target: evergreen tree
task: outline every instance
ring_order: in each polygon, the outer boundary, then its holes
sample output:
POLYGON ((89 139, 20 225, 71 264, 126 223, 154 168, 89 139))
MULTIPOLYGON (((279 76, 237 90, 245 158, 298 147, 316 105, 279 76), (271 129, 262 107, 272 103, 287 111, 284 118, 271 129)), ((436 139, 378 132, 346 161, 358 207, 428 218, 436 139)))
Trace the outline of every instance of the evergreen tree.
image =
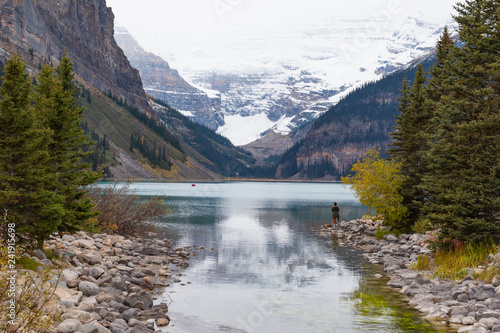
POLYGON ((442 96, 447 96, 450 92, 450 88, 453 81, 451 73, 452 59, 452 55, 455 48, 455 44, 449 32, 447 27, 445 27, 442 35, 436 46, 436 62, 430 71, 431 75, 426 88, 427 103, 427 107, 431 108, 431 111, 434 115, 434 111, 437 107, 436 103, 440 102, 442 96))
POLYGON ((95 216, 90 200, 84 197, 85 192, 83 188, 100 178, 100 173, 91 171, 91 165, 83 161, 91 152, 84 153, 82 148, 91 146, 93 142, 86 136, 80 126, 83 116, 83 109, 78 104, 77 98, 79 90, 74 83, 74 73, 70 58, 62 57, 59 66, 55 72, 47 66, 42 69, 39 76, 39 84, 36 90, 37 109, 42 114, 46 125, 51 131, 51 139, 49 140, 50 166, 57 177, 57 185, 53 190, 65 198, 64 205, 65 213, 63 222, 58 229, 66 231, 74 231, 80 229, 81 225, 90 217, 95 216))
POLYGON ((425 166, 423 162, 423 153, 426 149, 425 129, 428 127, 431 116, 428 110, 425 106, 425 85, 426 79, 424 74, 422 65, 419 65, 413 87, 409 88, 407 80, 403 81, 402 95, 400 98, 400 115, 396 117, 396 131, 392 134, 394 147, 390 151, 395 160, 400 163, 402 173, 405 177, 405 181, 401 189, 401 194, 403 198, 403 204, 407 209, 408 213, 405 221, 401 221, 400 229, 406 230, 410 228, 420 217, 421 210, 424 200, 424 193, 420 187, 422 174, 425 172, 425 166))
POLYGON ((49 161, 48 146, 49 138, 52 133, 41 125, 31 105, 31 80, 27 74, 25 65, 18 56, 13 56, 7 63, 0 92, 0 134, 0 182, 2 186, 0 190, 0 208, 7 213, 9 223, 16 223, 16 233, 20 241, 33 245, 34 240, 39 248, 43 247, 43 242, 55 231, 62 222, 63 213, 62 204, 63 198, 51 190, 55 185, 57 180, 47 167, 49 161))
POLYGON ((491 236, 497 236, 500 229, 500 176, 500 106, 498 66, 500 59, 500 27, 499 12, 500 2, 496 0, 469 0, 456 6, 458 14, 455 18, 459 25, 459 38, 463 45, 459 48, 450 48, 447 56, 443 57, 448 67, 442 74, 447 77, 446 94, 440 93, 434 112, 436 123, 429 141, 429 148, 427 156, 429 171, 423 179, 423 189, 428 193, 430 199, 426 205, 426 210, 431 221, 437 227, 441 228, 441 240, 443 244, 449 244, 454 240, 466 242, 478 242, 491 241, 491 236))

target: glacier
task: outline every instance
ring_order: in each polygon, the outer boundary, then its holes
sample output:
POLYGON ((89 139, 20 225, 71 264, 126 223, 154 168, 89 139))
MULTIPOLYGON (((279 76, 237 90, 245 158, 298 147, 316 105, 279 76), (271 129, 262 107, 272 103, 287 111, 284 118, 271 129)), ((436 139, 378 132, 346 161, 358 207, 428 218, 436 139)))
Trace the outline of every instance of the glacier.
POLYGON ((278 28, 269 26, 256 26, 256 34, 248 35, 234 27, 227 38, 194 45, 190 48, 176 48, 168 43, 156 43, 153 52, 169 62, 186 82, 211 99, 218 99, 212 108, 215 117, 208 117, 193 109, 180 110, 192 119, 200 122, 217 119, 217 124, 204 124, 230 139, 237 146, 245 145, 258 139, 270 131, 284 135, 312 121, 350 92, 368 82, 376 80, 401 68, 411 62, 432 52, 445 24, 454 29, 452 18, 437 23, 424 20, 421 15, 417 14, 400 21, 399 26, 377 17, 369 19, 353 19, 334 17, 304 26, 278 28))

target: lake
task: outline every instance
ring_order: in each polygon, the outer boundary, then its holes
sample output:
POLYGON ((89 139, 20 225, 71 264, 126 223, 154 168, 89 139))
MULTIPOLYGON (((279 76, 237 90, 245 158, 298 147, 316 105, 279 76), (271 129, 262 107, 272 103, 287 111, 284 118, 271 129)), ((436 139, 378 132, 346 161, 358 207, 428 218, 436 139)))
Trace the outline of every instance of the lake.
POLYGON ((325 238, 320 236, 321 225, 331 222, 331 206, 335 200, 340 207, 341 221, 361 218, 367 211, 348 189, 339 184, 255 182, 226 182, 222 183, 197 183, 195 187, 188 183, 134 183, 130 185, 140 196, 164 195, 170 211, 159 223, 159 236, 173 240, 176 246, 201 246, 206 247, 190 260, 190 267, 185 270, 172 268, 182 281, 167 288, 160 301, 170 302, 169 313, 171 324, 163 331, 172 333, 213 332, 319 332, 444 332, 447 328, 434 326, 419 317, 418 312, 406 306, 399 293, 386 287, 387 279, 378 279, 373 276, 384 271, 380 268, 370 264, 360 252, 345 245, 336 238, 325 238))

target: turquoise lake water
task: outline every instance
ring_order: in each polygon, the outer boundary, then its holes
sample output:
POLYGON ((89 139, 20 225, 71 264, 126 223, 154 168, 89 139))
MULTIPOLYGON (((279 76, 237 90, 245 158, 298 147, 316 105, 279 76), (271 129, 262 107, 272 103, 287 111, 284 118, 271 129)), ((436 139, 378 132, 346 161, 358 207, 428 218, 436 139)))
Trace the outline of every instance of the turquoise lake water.
POLYGON ((184 285, 177 283, 167 289, 161 299, 171 302, 169 312, 172 324, 163 330, 170 333, 213 332, 298 332, 446 332, 444 327, 435 327, 420 318, 419 313, 406 306, 399 293, 386 287, 387 279, 375 279, 374 274, 383 272, 382 268, 371 265, 361 253, 345 245, 335 237, 325 238, 320 236, 321 225, 331 222, 331 206, 335 200, 340 206, 341 220, 350 220, 362 217, 367 211, 348 189, 338 184, 304 183, 228 182, 224 183, 197 183, 195 187, 188 183, 134 183, 130 186, 141 196, 164 195, 171 212, 158 223, 161 236, 173 240, 177 246, 205 246, 190 262, 190 268, 183 270, 173 267, 184 285))

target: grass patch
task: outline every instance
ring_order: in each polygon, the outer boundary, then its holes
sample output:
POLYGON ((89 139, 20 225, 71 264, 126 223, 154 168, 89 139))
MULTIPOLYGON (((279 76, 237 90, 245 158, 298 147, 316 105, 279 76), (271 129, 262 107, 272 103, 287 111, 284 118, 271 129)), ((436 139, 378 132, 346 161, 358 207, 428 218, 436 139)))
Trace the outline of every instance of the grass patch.
POLYGON ((488 263, 488 257, 490 253, 495 253, 496 249, 494 245, 486 244, 467 244, 461 248, 450 251, 438 251, 434 254, 433 263, 435 271, 435 275, 442 277, 440 278, 456 279, 460 279, 465 276, 468 268, 475 268, 479 266, 487 267, 488 263))
POLYGON ((31 258, 25 255, 22 255, 21 257, 17 259, 16 264, 18 264, 21 268, 35 271, 38 266, 40 266, 40 264, 38 262, 31 258))
POLYGON ((375 237, 380 240, 386 235, 392 234, 395 233, 389 230, 390 229, 385 229, 377 228, 377 230, 375 234, 375 237))
POLYGON ((432 268, 432 261, 430 257, 428 256, 420 255, 417 257, 417 261, 412 265, 412 269, 422 271, 427 270, 431 270, 432 268))
POLYGON ((48 259, 50 260, 55 259, 57 260, 58 259, 54 254, 52 250, 48 249, 44 249, 41 251, 43 251, 47 258, 48 259))

